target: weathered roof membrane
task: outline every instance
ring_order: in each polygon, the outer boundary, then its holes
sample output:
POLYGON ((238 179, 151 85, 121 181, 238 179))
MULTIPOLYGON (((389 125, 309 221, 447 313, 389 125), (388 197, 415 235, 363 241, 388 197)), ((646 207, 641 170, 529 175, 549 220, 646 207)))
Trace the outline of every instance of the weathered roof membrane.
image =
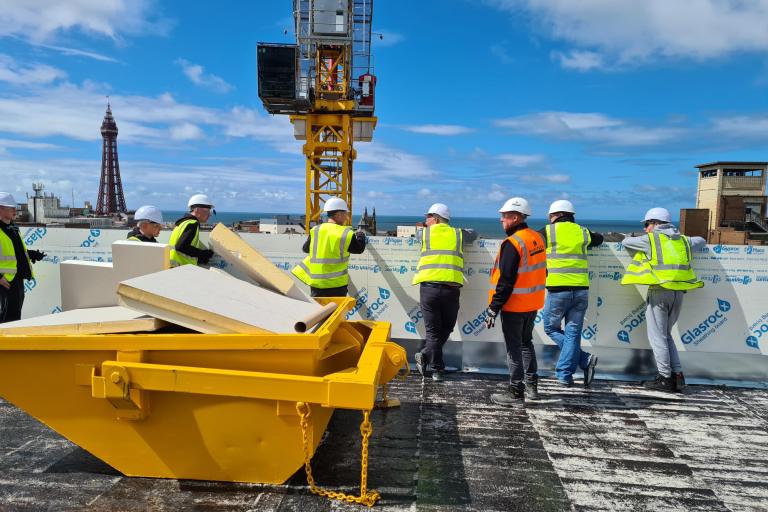
MULTIPOLYGON (((389 396, 402 399, 401 409, 374 410, 370 460, 369 486, 382 492, 379 511, 422 510, 545 511, 578 510, 661 510, 720 511, 765 510, 768 505, 768 398, 764 390, 690 386, 687 395, 665 395, 644 391, 635 383, 596 380, 591 390, 558 387, 552 379, 541 380, 542 401, 517 408, 500 408, 489 403, 488 394, 506 388, 504 377, 474 374, 453 374, 442 384, 414 377, 393 383, 389 396)), ((14 407, 0 399, 0 510, 182 510, 362 510, 359 506, 334 503, 310 494, 301 470, 284 486, 273 486, 124 477, 14 407)), ((318 485, 353 493, 358 490, 360 454, 359 431, 360 413, 338 410, 312 463, 318 485)))

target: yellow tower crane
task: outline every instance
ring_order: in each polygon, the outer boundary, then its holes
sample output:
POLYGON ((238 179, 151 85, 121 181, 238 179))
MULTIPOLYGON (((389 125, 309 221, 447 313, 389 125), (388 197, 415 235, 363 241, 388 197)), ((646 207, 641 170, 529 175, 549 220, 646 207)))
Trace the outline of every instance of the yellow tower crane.
POLYGON ((352 212, 353 186, 353 163, 356 157, 354 141, 371 141, 377 119, 373 116, 376 78, 371 67, 371 25, 373 10, 373 0, 294 0, 296 45, 259 43, 258 51, 259 96, 268 112, 275 114, 289 114, 296 139, 306 141, 302 149, 306 159, 306 230, 319 223, 324 202, 333 197, 343 198, 352 212))

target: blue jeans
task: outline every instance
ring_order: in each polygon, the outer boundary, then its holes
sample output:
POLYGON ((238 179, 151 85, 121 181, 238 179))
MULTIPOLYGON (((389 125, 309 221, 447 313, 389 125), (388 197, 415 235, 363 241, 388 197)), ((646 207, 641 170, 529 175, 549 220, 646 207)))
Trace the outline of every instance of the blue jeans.
POLYGON ((560 355, 556 367, 556 377, 562 382, 572 382, 574 373, 578 368, 586 369, 588 365, 590 356, 587 352, 582 351, 580 347, 583 324, 588 305, 588 290, 576 290, 572 291, 548 292, 543 313, 544 331, 560 347, 560 355), (563 320, 565 320, 565 327, 563 330, 563 320))

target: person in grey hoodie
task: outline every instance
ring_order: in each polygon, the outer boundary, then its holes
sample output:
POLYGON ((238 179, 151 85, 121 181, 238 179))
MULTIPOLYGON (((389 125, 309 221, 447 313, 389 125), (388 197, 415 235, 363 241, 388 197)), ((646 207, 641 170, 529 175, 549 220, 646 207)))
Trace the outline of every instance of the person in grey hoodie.
POLYGON ((696 277, 691 265, 691 251, 705 245, 706 241, 700 237, 686 237, 672 224, 669 211, 658 207, 649 210, 644 217, 645 235, 625 238, 622 243, 633 259, 622 280, 623 285, 648 285, 646 316, 649 341, 653 351, 658 373, 655 379, 644 383, 645 389, 670 392, 682 392, 685 382, 679 355, 670 331, 680 316, 685 291, 702 287, 704 283, 696 277))

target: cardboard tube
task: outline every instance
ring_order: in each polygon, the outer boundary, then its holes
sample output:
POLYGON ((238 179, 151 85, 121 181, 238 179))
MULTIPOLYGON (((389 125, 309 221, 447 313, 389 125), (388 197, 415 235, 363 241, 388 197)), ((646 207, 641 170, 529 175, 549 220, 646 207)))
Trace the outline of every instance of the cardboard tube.
POLYGON ((329 303, 317 312, 300 321, 296 322, 294 326, 296 332, 303 333, 310 329, 324 320, 332 314, 337 308, 337 303, 329 303))

